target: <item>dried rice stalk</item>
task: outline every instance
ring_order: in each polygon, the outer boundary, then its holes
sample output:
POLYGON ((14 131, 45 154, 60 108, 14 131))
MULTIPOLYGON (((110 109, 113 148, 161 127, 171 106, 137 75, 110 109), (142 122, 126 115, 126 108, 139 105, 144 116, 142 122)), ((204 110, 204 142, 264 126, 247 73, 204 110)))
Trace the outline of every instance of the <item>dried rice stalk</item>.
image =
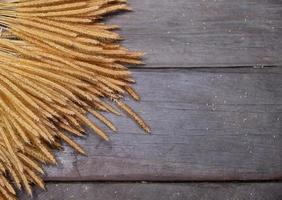
POLYGON ((68 135, 70 134, 81 137, 85 135, 82 124, 92 128, 94 132, 105 140, 109 140, 109 136, 99 127, 87 118, 85 114, 90 113, 110 129, 116 131, 116 126, 101 113, 110 112, 120 116, 120 112, 108 102, 114 102, 120 110, 126 113, 142 128, 147 132, 150 132, 150 128, 137 113, 124 103, 123 96, 127 94, 137 101, 141 98, 130 84, 135 83, 129 71, 124 65, 128 63, 139 64, 143 54, 139 52, 131 52, 117 43, 120 38, 117 33, 112 32, 117 26, 104 24, 98 21, 106 14, 122 10, 130 10, 125 0, 9 0, 0 3, 0 23, 2 30, 0 40, 0 199, 7 200, 16 200, 15 189, 23 189, 31 195, 31 185, 34 184, 44 189, 44 185, 40 175, 44 173, 42 166, 46 164, 55 164, 56 160, 51 150, 61 148, 61 142, 65 142, 81 154, 85 154, 84 150, 68 135))

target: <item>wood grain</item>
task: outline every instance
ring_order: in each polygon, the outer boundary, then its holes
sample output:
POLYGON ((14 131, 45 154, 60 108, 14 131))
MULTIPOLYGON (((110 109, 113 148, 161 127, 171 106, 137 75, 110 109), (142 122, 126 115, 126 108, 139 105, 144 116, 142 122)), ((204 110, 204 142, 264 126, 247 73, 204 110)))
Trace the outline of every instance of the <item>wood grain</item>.
POLYGON ((22 195, 20 199, 23 200, 73 200, 71 199, 83 200, 140 200, 218 200, 278 200, 282 199, 282 183, 204 183, 189 183, 177 184, 173 183, 161 184, 156 183, 152 184, 128 183, 71 183, 67 184, 57 183, 47 183, 47 192, 36 190, 34 194, 34 198, 29 198, 22 195))
POLYGON ((68 148, 58 154, 58 166, 48 167, 46 180, 81 180, 85 181, 102 180, 151 180, 155 181, 180 180, 264 180, 277 179, 282 180, 282 137, 281 133, 282 127, 282 72, 282 68, 258 69, 224 69, 180 70, 151 70, 147 72, 143 70, 134 73, 138 83, 135 88, 143 95, 142 103, 129 103, 152 125, 153 135, 146 135, 132 122, 126 117, 109 116, 119 128, 119 134, 110 134, 112 140, 108 142, 101 141, 98 137, 92 135, 86 139, 82 139, 77 141, 85 147, 89 157, 78 156, 68 148))
POLYGON ((129 0, 130 4, 134 8, 134 12, 116 16, 109 22, 121 25, 122 29, 121 33, 126 39, 124 44, 132 49, 141 50, 146 52, 146 67, 154 67, 158 68, 167 67, 214 67, 247 66, 275 66, 282 65, 282 2, 279 0, 207 0, 203 1, 197 0, 129 0))

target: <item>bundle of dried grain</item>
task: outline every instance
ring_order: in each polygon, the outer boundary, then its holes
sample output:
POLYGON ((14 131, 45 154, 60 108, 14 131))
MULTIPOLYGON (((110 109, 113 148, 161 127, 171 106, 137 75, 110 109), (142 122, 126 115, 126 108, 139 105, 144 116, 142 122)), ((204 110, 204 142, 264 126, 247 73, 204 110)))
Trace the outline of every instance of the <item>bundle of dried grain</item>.
POLYGON ((5 200, 16 199, 14 187, 22 189, 31 194, 31 183, 44 189, 44 184, 41 178, 43 164, 56 164, 52 149, 59 149, 63 140, 80 153, 85 154, 84 150, 68 135, 83 136, 84 132, 82 125, 86 125, 92 128, 94 132, 106 140, 109 140, 107 134, 95 124, 86 117, 86 113, 91 113, 98 119, 115 132, 115 126, 101 113, 109 112, 119 115, 119 110, 125 112, 143 128, 146 132, 150 132, 150 128, 146 124, 130 107, 123 102, 124 95, 128 93, 134 100, 139 100, 139 96, 130 85, 135 82, 124 64, 140 64, 141 52, 131 52, 117 43, 120 39, 119 35, 112 31, 117 26, 108 26, 100 22, 105 14, 122 10, 130 10, 125 0, 11 0, 0 4, 0 24, 5 27, 0 40, 0 124, 0 198, 5 200))

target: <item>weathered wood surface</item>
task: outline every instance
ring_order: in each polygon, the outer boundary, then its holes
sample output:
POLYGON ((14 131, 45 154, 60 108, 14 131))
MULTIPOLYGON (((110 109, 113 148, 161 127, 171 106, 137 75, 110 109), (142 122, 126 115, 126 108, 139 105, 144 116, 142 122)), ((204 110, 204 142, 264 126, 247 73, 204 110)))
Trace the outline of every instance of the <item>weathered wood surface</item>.
POLYGON ((155 184, 125 183, 80 183, 75 184, 47 183, 47 192, 36 190, 32 199, 22 195, 21 200, 70 200, 74 199, 79 200, 144 200, 282 200, 282 183, 204 183, 190 183, 176 184, 172 183, 162 184, 153 183, 155 184))
POLYGON ((258 69, 245 68, 241 69, 222 69, 168 70, 164 71, 158 70, 143 71, 134 72, 138 83, 135 88, 143 95, 142 103, 130 103, 152 125, 153 135, 146 135, 132 122, 126 117, 109 116, 119 127, 119 134, 111 134, 111 142, 102 141, 97 137, 92 135, 85 140, 80 138, 79 142, 88 151, 88 157, 79 156, 67 148, 62 152, 58 153, 58 166, 47 168, 47 180, 81 180, 85 181, 110 180, 158 180, 162 181, 173 180, 259 180, 282 179, 282 79, 282 68, 258 69))
MULTIPOLYGON (((58 166, 47 168, 45 179, 51 181, 136 181, 140 180, 155 181, 195 181, 274 180, 282 180, 282 69, 277 68, 265 69, 240 68, 236 69, 201 69, 179 70, 175 68, 211 67, 282 66, 282 2, 277 0, 129 0, 135 12, 122 14, 109 19, 110 23, 122 25, 121 33, 126 39, 123 43, 130 48, 146 52, 145 60, 146 64, 145 68, 171 68, 175 70, 146 70, 142 69, 135 73, 138 83, 136 87, 143 97, 142 103, 131 103, 152 126, 153 134, 149 136, 144 135, 141 130, 125 117, 118 118, 114 116, 109 116, 119 127, 119 134, 111 134, 111 142, 105 142, 93 135, 77 141, 88 150, 88 157, 79 156, 67 147, 63 152, 58 153, 58 166)), ((193 200, 234 199, 277 200, 282 199, 282 184, 278 183, 176 183, 150 184, 128 183, 51 183, 47 184, 48 193, 36 190, 33 200, 106 199, 189 199, 193 200)), ((24 200, 29 198, 20 196, 24 200)))
POLYGON ((134 13, 127 13, 114 17, 110 22, 121 25, 122 29, 121 33, 126 39, 125 43, 127 46, 137 50, 141 50, 147 53, 146 59, 147 67, 220 67, 241 66, 282 65, 282 0, 187 0, 129 0, 130 3, 134 9, 134 13))

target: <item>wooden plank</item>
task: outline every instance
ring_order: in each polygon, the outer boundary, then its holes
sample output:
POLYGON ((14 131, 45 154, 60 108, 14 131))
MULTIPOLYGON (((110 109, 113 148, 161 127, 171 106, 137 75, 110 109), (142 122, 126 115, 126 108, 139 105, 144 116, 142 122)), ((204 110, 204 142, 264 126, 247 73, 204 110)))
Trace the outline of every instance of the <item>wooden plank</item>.
POLYGON ((236 200, 252 199, 257 200, 278 200, 282 199, 282 183, 181 183, 170 183, 162 184, 156 183, 152 184, 128 183, 56 183, 47 183, 47 192, 36 190, 33 198, 29 198, 23 195, 18 199, 23 200, 70 200, 74 199, 81 200, 109 200, 113 199, 134 200, 191 200, 225 200, 229 199, 236 200))
POLYGON ((144 116, 152 127, 153 135, 146 135, 132 122, 126 117, 109 116, 119 128, 119 134, 110 134, 112 140, 108 142, 102 141, 97 137, 92 135, 86 139, 77 140, 88 151, 88 157, 79 156, 66 147, 63 153, 58 153, 58 166, 47 168, 47 175, 46 180, 81 180, 85 181, 104 180, 187 180, 269 180, 282 178, 282 87, 282 68, 260 69, 223 69, 216 70, 167 70, 163 71, 159 70, 141 71, 135 73, 135 77, 140 84, 135 85, 137 89, 143 96, 142 103, 129 103, 144 116))
POLYGON ((203 1, 197 0, 129 0, 135 11, 134 13, 128 13, 116 16, 109 21, 121 25, 122 29, 121 33, 126 39, 124 43, 132 49, 141 50, 146 52, 146 67, 199 67, 254 66, 270 66, 282 64, 282 19, 281 15, 282 9, 282 4, 281 0, 213 0, 207 0, 203 1))

